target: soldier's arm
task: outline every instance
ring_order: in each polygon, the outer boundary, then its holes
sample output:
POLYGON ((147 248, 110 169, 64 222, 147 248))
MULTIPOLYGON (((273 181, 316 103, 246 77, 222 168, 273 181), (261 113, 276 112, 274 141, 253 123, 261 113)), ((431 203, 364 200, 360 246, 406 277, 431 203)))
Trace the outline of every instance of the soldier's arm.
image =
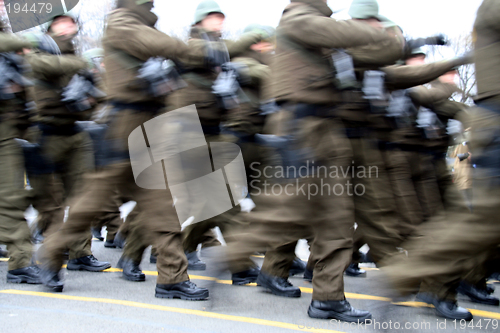
POLYGON ((260 63, 254 59, 248 58, 240 57, 233 59, 233 61, 244 64, 247 68, 247 71, 243 74, 247 75, 247 81, 251 81, 250 85, 256 86, 260 88, 261 97, 262 101, 266 101, 272 99, 271 83, 272 79, 271 71, 270 67, 260 63))
POLYGON ((432 110, 442 119, 455 119, 460 121, 464 124, 468 124, 468 106, 462 103, 446 99, 435 103, 432 107, 432 110))
POLYGON ((10 52, 21 51, 23 48, 30 49, 32 48, 32 44, 27 41, 18 38, 12 35, 9 35, 4 33, 0 33, 0 53, 6 52, 10 52))
MULTIPOLYGON (((405 41, 403 37, 393 34, 391 38, 381 42, 359 47, 345 49, 346 51, 353 59, 354 66, 357 68, 378 68, 394 64, 404 56, 404 51, 405 41)), ((386 32, 390 35, 392 32, 386 32)))
POLYGON ((39 79, 49 79, 55 77, 66 75, 72 76, 82 70, 87 68, 87 62, 76 56, 68 55, 62 56, 43 54, 29 54, 26 58, 31 67, 35 77, 39 79))
POLYGON ((281 34, 306 47, 317 48, 348 48, 366 45, 385 41, 395 37, 389 36, 384 30, 374 28, 365 23, 351 20, 341 21, 326 17, 297 16, 281 26, 276 33, 281 34))
POLYGON ((229 52, 230 58, 235 57, 248 50, 250 46, 257 43, 261 41, 263 37, 260 33, 251 32, 253 33, 245 33, 238 41, 224 40, 224 41, 229 52))
POLYGON ((412 66, 390 66, 380 69, 386 73, 386 84, 388 88, 392 90, 405 89, 422 85, 432 81, 456 67, 462 65, 468 61, 458 57, 457 59, 447 60, 422 65, 412 66))
POLYGON ((425 107, 430 108, 436 103, 447 100, 452 96, 452 94, 458 90, 457 87, 450 84, 441 84, 437 87, 429 88, 422 86, 415 87, 410 89, 409 92, 410 96, 414 102, 425 107))
POLYGON ((141 24, 137 24, 134 20, 122 18, 111 19, 106 30, 105 42, 113 48, 127 53, 143 61, 145 61, 152 57, 162 57, 175 60, 185 60, 189 62, 203 63, 204 58, 205 44, 201 43, 189 46, 181 40, 171 37, 166 34, 155 29, 141 24))

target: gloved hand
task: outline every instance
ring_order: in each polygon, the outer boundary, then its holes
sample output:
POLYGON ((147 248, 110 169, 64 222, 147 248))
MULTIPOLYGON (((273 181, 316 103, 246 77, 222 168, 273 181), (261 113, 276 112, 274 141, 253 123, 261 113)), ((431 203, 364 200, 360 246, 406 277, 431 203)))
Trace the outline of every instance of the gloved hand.
POLYGON ((219 67, 223 64, 230 61, 229 56, 227 49, 220 47, 219 43, 215 42, 208 42, 205 51, 205 63, 208 68, 214 68, 219 67))
POLYGON ((240 201, 240 203, 241 211, 244 212, 248 213, 252 211, 256 206, 252 199, 250 198, 246 198, 240 201))
POLYGON ((236 73, 238 82, 241 85, 246 85, 250 83, 251 81, 251 76, 250 78, 248 67, 244 64, 236 62, 227 62, 222 65, 221 68, 224 71, 233 71, 236 73))
POLYGON ((442 46, 450 44, 449 43, 448 38, 443 34, 438 34, 438 35, 426 38, 425 41, 426 45, 438 45, 442 46))

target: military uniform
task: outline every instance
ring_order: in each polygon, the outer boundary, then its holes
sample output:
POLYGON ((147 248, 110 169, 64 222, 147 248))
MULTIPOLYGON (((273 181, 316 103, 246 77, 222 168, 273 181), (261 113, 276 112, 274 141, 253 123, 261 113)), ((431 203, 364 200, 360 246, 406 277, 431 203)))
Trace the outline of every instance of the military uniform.
MULTIPOLYGON (((108 200, 118 190, 122 196, 133 198, 137 203, 137 209, 141 219, 141 229, 158 249, 158 273, 156 296, 169 298, 178 297, 196 300, 208 298, 208 290, 199 288, 189 281, 187 270, 187 261, 182 248, 181 227, 174 210, 172 197, 168 190, 147 190, 136 185, 130 161, 128 157, 128 137, 132 131, 161 113, 165 106, 165 98, 154 97, 140 87, 132 84, 137 78, 139 67, 130 65, 127 59, 133 57, 143 63, 152 57, 160 56, 165 58, 184 59, 193 62, 203 62, 206 44, 192 49, 182 42, 158 31, 154 27, 158 18, 151 11, 153 2, 141 0, 119 0, 115 11, 110 15, 103 42, 105 53, 105 61, 107 79, 108 97, 115 110, 115 114, 111 120, 106 137, 111 146, 108 158, 113 158, 113 162, 96 173, 88 174, 83 192, 72 206, 67 222, 54 236, 47 239, 43 248, 44 284, 56 291, 61 291, 63 286, 59 279, 58 273, 62 265, 62 251, 67 244, 89 230, 91 221, 103 212, 102 200, 108 200)), ((127 258, 127 265, 135 269, 140 264, 127 258)))
MULTIPOLYGON (((39 283, 38 271, 31 267, 33 246, 31 242, 30 230, 24 217, 24 213, 30 203, 30 193, 25 188, 25 169, 23 152, 21 146, 15 139, 21 137, 21 130, 25 130, 30 121, 27 119, 26 104, 29 100, 27 93, 27 88, 18 83, 11 82, 13 96, 3 99, 0 103, 0 243, 6 244, 9 255, 7 282, 22 283, 20 282, 39 283)), ((31 48, 31 44, 0 32, 0 52, 13 52, 20 51, 24 48, 31 48)), ((7 91, 2 91, 3 95, 7 91)))
POLYGON ((473 161, 477 167, 474 176, 473 214, 463 214, 459 220, 454 220, 454 228, 444 228, 434 235, 434 241, 429 243, 428 238, 420 240, 425 246, 407 260, 403 259, 385 270, 390 280, 399 291, 409 294, 423 278, 432 281, 432 293, 427 301, 433 304, 439 314, 447 318, 471 320, 473 315, 467 310, 456 306, 455 289, 464 272, 471 271, 476 263, 474 258, 489 250, 496 249, 498 245, 499 227, 497 220, 499 203, 498 160, 498 133, 500 126, 500 83, 498 73, 500 66, 500 44, 497 42, 500 28, 497 18, 500 12, 500 3, 492 0, 485 0, 479 8, 475 24, 475 60, 478 85, 477 108, 475 108, 469 124, 471 128, 471 138, 470 142, 473 161))
MULTIPOLYGON (((229 120, 234 127, 236 122, 243 126, 241 119, 235 120, 243 114, 248 115, 248 110, 239 109, 227 111, 221 106, 216 96, 211 90, 218 75, 217 70, 199 66, 193 66, 189 63, 185 63, 183 78, 187 83, 187 87, 174 93, 169 99, 171 110, 194 104, 196 107, 207 142, 237 142, 239 138, 232 133, 221 133, 221 126, 224 120, 229 120)), ((208 236, 213 235, 212 228, 219 227, 225 238, 226 242, 231 242, 230 234, 233 229, 246 226, 246 222, 241 219, 233 218, 239 213, 240 207, 235 207, 229 211, 204 221, 189 226, 183 231, 184 247, 187 253, 195 252, 199 244, 205 242, 208 236)), ((262 40, 262 35, 258 33, 246 33, 237 41, 224 40, 220 39, 220 32, 214 32, 208 31, 199 25, 195 25, 191 29, 190 39, 189 43, 199 43, 205 41, 213 41, 218 43, 221 49, 227 47, 228 57, 232 58, 238 56, 244 57, 244 54, 250 52, 250 46, 262 40)), ((212 1, 206 1, 199 5, 195 20, 197 24, 210 13, 217 12, 221 13, 220 9, 217 4, 212 1), (214 6, 210 9, 203 9, 206 5, 214 6)), ((241 271, 247 271, 255 265, 248 257, 243 260, 243 264, 246 268, 241 271)), ((194 211, 191 215, 197 215, 194 211)), ((256 275, 252 278, 255 280, 256 275)))
MULTIPOLYGON (((292 2, 285 10, 277 30, 277 48, 272 67, 274 96, 283 109, 281 121, 281 136, 293 135, 294 140, 288 144, 287 150, 307 151, 307 155, 299 162, 328 167, 347 167, 350 163, 352 152, 344 134, 344 130, 335 117, 335 109, 343 99, 332 78, 333 67, 330 61, 331 49, 350 47, 385 41, 391 37, 362 23, 350 21, 337 21, 328 17, 333 13, 322 0, 301 0, 292 2)), ((311 250, 314 260, 313 301, 309 309, 309 316, 319 318, 338 318, 335 312, 347 314, 343 320, 361 321, 371 317, 370 313, 353 309, 345 299, 343 288, 343 272, 350 262, 354 224, 353 204, 346 191, 332 195, 325 194, 309 196, 300 191, 300 187, 328 185, 332 188, 345 188, 348 177, 325 177, 303 178, 294 175, 280 184, 292 195, 265 193, 255 197, 257 208, 262 201, 261 210, 248 215, 251 222, 249 231, 240 235, 237 245, 228 247, 228 256, 234 270, 243 269, 238 260, 254 251, 269 248, 290 258, 288 264, 281 268, 280 276, 272 276, 263 265, 258 281, 262 286, 279 295, 293 297, 300 296, 300 291, 286 280, 293 257, 290 244, 302 238, 313 238, 311 250)))

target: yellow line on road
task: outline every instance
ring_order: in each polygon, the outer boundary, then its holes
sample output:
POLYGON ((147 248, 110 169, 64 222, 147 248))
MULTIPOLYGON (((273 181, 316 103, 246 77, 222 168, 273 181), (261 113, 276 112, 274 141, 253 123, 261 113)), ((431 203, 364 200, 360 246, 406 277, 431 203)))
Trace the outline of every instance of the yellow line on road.
MULTIPOLYGON (((351 293, 345 293, 346 298, 352 299, 367 300, 390 302, 391 298, 370 295, 351 293)), ((500 319, 500 313, 472 309, 468 309, 473 315, 487 318, 500 319)), ((189 275, 190 279, 196 280, 215 281, 220 284, 232 285, 232 280, 220 280, 213 277, 202 276, 196 275, 189 275)), ((392 304, 413 307, 432 307, 434 306, 425 303, 419 302, 401 302, 392 304)), ((313 294, 313 289, 305 287, 299 287, 303 293, 309 294, 313 294)), ((158 276, 158 271, 143 271, 144 274, 150 276, 158 276)), ((122 269, 114 268, 109 268, 103 272, 122 272, 122 269)), ((257 286, 257 283, 251 283, 245 286, 257 286)), ((8 259, 4 258, 0 258, 0 261, 7 261, 8 259)), ((63 264, 63 268, 67 267, 63 264)), ((313 331, 316 332, 322 332, 320 331, 313 331)))
POLYGON ((222 314, 211 312, 181 308, 150 304, 130 301, 111 299, 62 295, 49 293, 15 290, 1 290, 0 293, 51 298, 76 301, 102 303, 120 305, 130 307, 141 308, 197 316, 251 324, 280 328, 304 332, 321 333, 341 333, 343 332, 323 329, 302 329, 296 324, 287 323, 247 317, 222 314))
MULTIPOLYGON (((500 313, 486 311, 474 309, 468 309, 472 314, 472 315, 480 317, 496 319, 500 320, 500 313)), ((403 306, 412 307, 416 307, 420 308, 425 307, 434 308, 434 306, 433 305, 422 302, 418 302, 414 301, 416 302, 402 302, 394 303, 392 304, 403 306)))

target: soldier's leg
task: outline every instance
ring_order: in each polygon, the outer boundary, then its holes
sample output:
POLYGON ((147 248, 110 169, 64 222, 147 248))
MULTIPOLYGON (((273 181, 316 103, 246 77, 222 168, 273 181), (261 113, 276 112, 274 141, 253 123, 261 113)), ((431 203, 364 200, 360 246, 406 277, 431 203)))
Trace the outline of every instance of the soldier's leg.
MULTIPOLYGON (((82 132, 67 138, 68 142, 66 147, 59 147, 53 141, 51 145, 55 145, 54 149, 50 154, 57 157, 53 158, 57 161, 63 158, 65 166, 61 173, 61 178, 64 184, 65 192, 65 199, 70 207, 70 212, 72 203, 77 196, 83 186, 82 181, 83 175, 87 172, 91 172, 94 168, 94 164, 92 146, 92 141, 86 132, 82 132)), ((92 256, 91 245, 92 235, 89 227, 87 234, 82 234, 80 239, 74 239, 68 243, 69 249, 69 260, 92 256)), ((53 138, 58 141, 58 136, 53 138)), ((70 261, 68 267, 72 266, 70 261)))
POLYGON ((22 148, 13 140, 0 141, 0 243, 6 244, 9 254, 9 259, 8 268, 9 272, 31 266, 32 253, 33 247, 31 240, 30 230, 24 216, 24 211, 29 207, 29 193, 24 187, 24 162, 22 148))
POLYGON ((390 279, 399 290, 404 293, 409 293, 423 280, 437 300, 455 300, 455 294, 454 289, 464 273, 474 269, 475 258, 485 252, 497 249, 500 232, 500 226, 497 221, 500 210, 500 197, 497 192, 500 187, 499 174, 498 152, 500 148, 497 142, 500 118, 497 114, 481 109, 475 109, 471 143, 474 148, 475 163, 479 166, 475 171, 474 178, 473 214, 456 214, 452 228, 441 228, 430 242, 426 237, 420 240, 425 246, 420 247, 418 252, 408 258, 398 258, 397 264, 389 266, 386 270, 390 279))
POLYGON ((399 221, 398 230, 402 239, 405 239, 415 232, 417 226, 421 224, 423 220, 422 211, 413 179, 415 178, 413 171, 416 168, 411 164, 413 152, 405 152, 397 150, 382 151, 382 153, 387 167, 387 171, 396 204, 399 221))
POLYGON ((291 266, 296 257, 295 254, 295 249, 298 241, 294 241, 268 250, 266 253, 264 261, 261 270, 266 274, 283 278, 288 278, 290 269, 291 266))
POLYGON ((45 238, 52 234, 60 228, 64 219, 65 209, 63 201, 64 193, 62 182, 53 174, 41 174, 37 175, 28 175, 33 193, 32 206, 38 211, 37 224, 36 228, 40 231, 45 238))
POLYGON ((120 181, 124 169, 119 165, 114 165, 106 168, 95 173, 89 173, 84 176, 83 189, 76 200, 73 201, 68 219, 58 231, 46 239, 40 251, 40 259, 42 260, 43 268, 50 273, 55 273, 59 271, 62 265, 63 260, 62 253, 72 244, 88 237, 90 230, 91 221, 97 216, 103 213, 103 207, 102 203, 113 196, 120 181))
POLYGON ((351 192, 354 193, 355 219, 356 223, 361 227, 366 241, 370 248, 370 252, 374 260, 377 262, 389 255, 395 253, 397 247, 400 243, 400 237, 397 231, 397 226, 398 222, 395 207, 394 198, 386 170, 386 166, 378 149, 369 139, 349 139, 354 155, 354 177, 352 180, 352 185, 351 192))
POLYGON ((106 213, 105 213, 92 222, 93 228, 96 228, 100 230, 105 226, 107 231, 105 247, 113 246, 113 242, 118 231, 122 223, 120 208, 122 202, 121 202, 117 193, 114 198, 106 203, 106 213))

